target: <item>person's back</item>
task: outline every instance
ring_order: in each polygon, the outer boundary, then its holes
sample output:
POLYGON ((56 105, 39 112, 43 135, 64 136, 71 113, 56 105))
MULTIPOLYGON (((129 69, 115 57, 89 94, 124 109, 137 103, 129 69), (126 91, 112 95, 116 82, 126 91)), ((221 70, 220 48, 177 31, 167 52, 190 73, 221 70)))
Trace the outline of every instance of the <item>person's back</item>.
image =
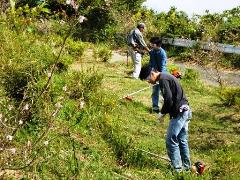
POLYGON ((159 85, 163 95, 164 103, 160 113, 165 114, 169 113, 170 115, 170 117, 176 117, 179 112, 179 108, 183 105, 188 105, 188 101, 182 88, 177 78, 174 77, 174 76, 167 73, 161 73, 161 75, 159 81, 159 85))
POLYGON ((144 40, 143 41, 143 37, 141 32, 138 28, 134 28, 136 29, 131 30, 128 36, 128 46, 134 47, 145 48, 143 47, 147 46, 144 40))

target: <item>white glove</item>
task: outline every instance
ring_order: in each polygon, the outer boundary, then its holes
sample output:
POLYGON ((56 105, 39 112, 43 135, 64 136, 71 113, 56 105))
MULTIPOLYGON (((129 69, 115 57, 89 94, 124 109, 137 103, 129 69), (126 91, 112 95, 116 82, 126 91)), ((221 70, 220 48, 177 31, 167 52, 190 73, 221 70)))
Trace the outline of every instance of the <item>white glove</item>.
POLYGON ((163 114, 160 112, 159 111, 157 121, 160 122, 164 122, 164 118, 165 114, 163 114))

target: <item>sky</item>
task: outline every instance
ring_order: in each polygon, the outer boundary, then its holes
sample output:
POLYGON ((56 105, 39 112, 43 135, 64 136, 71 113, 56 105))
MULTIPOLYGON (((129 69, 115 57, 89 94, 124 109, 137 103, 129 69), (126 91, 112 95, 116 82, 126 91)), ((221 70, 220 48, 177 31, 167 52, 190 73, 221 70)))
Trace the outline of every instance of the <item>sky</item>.
POLYGON ((171 6, 175 6, 176 7, 178 11, 182 11, 186 12, 189 16, 193 16, 191 15, 196 14, 202 15, 205 14, 205 10, 209 10, 210 13, 219 13, 225 11, 223 10, 228 10, 238 6, 240 6, 240 0, 147 0, 143 5, 154 10, 155 11, 160 12, 165 11, 163 12, 168 12, 171 6))

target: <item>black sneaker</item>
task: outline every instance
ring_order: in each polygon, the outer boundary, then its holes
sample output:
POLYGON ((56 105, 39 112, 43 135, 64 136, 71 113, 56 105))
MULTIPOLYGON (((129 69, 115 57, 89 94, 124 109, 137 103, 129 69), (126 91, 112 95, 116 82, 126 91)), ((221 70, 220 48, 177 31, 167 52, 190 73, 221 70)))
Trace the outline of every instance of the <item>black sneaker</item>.
POLYGON ((152 109, 152 113, 157 113, 157 114, 161 111, 159 109, 155 110, 157 109, 152 109))

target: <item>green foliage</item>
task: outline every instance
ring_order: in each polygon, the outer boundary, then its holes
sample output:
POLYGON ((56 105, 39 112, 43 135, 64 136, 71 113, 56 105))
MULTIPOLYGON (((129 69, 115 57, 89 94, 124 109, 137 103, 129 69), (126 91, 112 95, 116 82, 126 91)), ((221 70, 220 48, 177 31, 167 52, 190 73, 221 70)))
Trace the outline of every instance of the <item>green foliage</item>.
POLYGON ((67 41, 67 48, 69 52, 69 53, 71 56, 80 58, 83 54, 86 48, 86 44, 82 43, 84 42, 78 41, 74 41, 74 40, 69 38, 67 41))
POLYGON ((187 69, 186 68, 185 73, 183 77, 184 79, 192 81, 198 81, 199 80, 199 76, 198 72, 192 69, 187 69))
POLYGON ((0 37, 1 35, 1 46, 0 53, 2 57, 1 60, 1 66, 0 64, 2 70, 0 74, 1 82, 6 91, 6 93, 12 97, 16 97, 23 96, 23 91, 26 89, 29 82, 33 82, 39 80, 40 76, 43 75, 48 68, 54 61, 54 57, 51 51, 52 49, 51 45, 43 42, 36 41, 35 37, 31 33, 27 33, 19 35, 15 32, 1 27, 0 37))
POLYGON ((120 5, 120 7, 124 8, 125 7, 129 10, 133 12, 135 12, 140 9, 141 6, 143 2, 147 1, 145 0, 124 0, 120 1, 120 3, 118 2, 120 5))
POLYGON ((99 1, 95 3, 96 2, 83 1, 80 7, 80 12, 84 14, 88 20, 82 24, 81 32, 74 33, 77 38, 81 38, 83 40, 91 42, 98 42, 107 41, 110 36, 111 38, 112 34, 105 33, 109 27, 114 27, 115 21, 115 20, 108 4, 104 1, 99 1), (85 8, 84 8, 85 6, 88 10, 87 12, 85 8), (102 4, 98 6, 97 4, 102 4), (90 7, 91 6, 90 10, 88 7, 90 7))
POLYGON ((0 159, 1 167, 10 165, 16 167, 28 166, 25 158, 34 159, 36 155, 46 160, 34 163, 34 171, 37 175, 50 177, 53 173, 57 177, 68 177, 72 176, 78 172, 76 156, 74 152, 76 147, 80 145, 67 134, 66 140, 51 129, 54 126, 56 118, 65 122, 69 122, 69 126, 78 124, 84 119, 90 119, 85 110, 85 106, 96 103, 98 104, 103 102, 97 103, 96 99, 92 102, 92 96, 96 94, 101 83, 102 76, 97 74, 92 68, 86 72, 76 73, 68 73, 60 71, 65 64, 70 64, 72 59, 78 52, 82 48, 70 40, 66 50, 70 47, 73 54, 69 54, 64 48, 60 61, 56 63, 56 57, 52 52, 59 50, 59 38, 53 37, 58 42, 48 41, 49 37, 41 36, 41 40, 32 32, 25 31, 22 25, 23 33, 17 35, 16 31, 12 30, 7 26, 1 24, 1 49, 0 53, 1 57, 1 71, 0 76, 2 84, 0 88, 3 96, 0 102, 0 119, 5 118, 4 126, 0 125, 1 131, 1 144, 3 148, 8 148, 8 146, 14 146, 17 150, 17 154, 12 157, 13 162, 8 161, 8 157, 13 155, 6 150, 1 151, 6 159, 0 159), (62 148, 71 149, 72 153, 68 155, 58 153, 62 148), (58 73, 54 74, 49 73, 54 62, 57 67, 58 73), (14 138, 14 144, 7 142, 6 136, 11 134, 14 138), (27 146, 32 150, 23 155, 27 146), (47 139, 51 137, 57 140, 53 142, 47 139), (59 163, 65 165, 57 168, 55 167, 59 163), (51 82, 47 84, 50 76, 53 76, 51 82), (50 169, 54 169, 54 173, 46 172, 50 169), (51 163, 46 163, 51 156, 51 163), (32 142, 26 146, 25 142, 32 142), (47 143, 51 143, 50 147, 47 143))
POLYGON ((17 100, 22 100, 24 96, 24 91, 26 90, 29 80, 30 82, 31 76, 31 75, 26 73, 27 70, 28 72, 28 69, 20 69, 22 68, 16 69, 11 69, 13 68, 6 67, 5 69, 6 71, 2 73, 0 77, 1 81, 1 86, 3 86, 6 92, 6 96, 7 95, 11 98, 13 98, 17 100))
POLYGON ((224 12, 225 13, 221 14, 222 22, 218 30, 218 41, 222 43, 227 43, 235 45, 239 45, 240 43, 239 44, 240 38, 239 40, 240 28, 240 17, 239 19, 240 11, 240 6, 235 8, 234 8, 231 10, 224 11, 224 12))
POLYGON ((166 28, 164 33, 169 37, 182 37, 186 38, 195 39, 196 37, 196 30, 195 25, 188 17, 185 12, 179 11, 179 12, 175 9, 177 8, 172 7, 169 11, 165 16, 163 20, 166 22, 167 22, 166 28))
POLYGON ((90 69, 83 73, 75 73, 68 75, 70 76, 66 78, 69 79, 69 82, 68 82, 70 86, 69 88, 70 92, 70 98, 77 99, 79 99, 84 98, 87 102, 92 94, 92 93, 96 92, 99 87, 101 83, 102 77, 102 75, 99 75, 94 69, 90 69))
POLYGON ((238 87, 227 87, 229 88, 225 88, 221 90, 219 96, 223 103, 227 106, 234 106, 232 105, 240 106, 240 88, 238 87))
POLYGON ((97 60, 99 60, 103 62, 107 62, 111 59, 112 55, 112 50, 108 47, 110 46, 105 45, 101 45, 101 44, 97 46, 93 49, 93 57, 97 60))
POLYGON ((230 63, 229 67, 233 67, 240 68, 240 55, 238 54, 225 54, 223 58, 223 61, 226 62, 230 62, 230 63))

